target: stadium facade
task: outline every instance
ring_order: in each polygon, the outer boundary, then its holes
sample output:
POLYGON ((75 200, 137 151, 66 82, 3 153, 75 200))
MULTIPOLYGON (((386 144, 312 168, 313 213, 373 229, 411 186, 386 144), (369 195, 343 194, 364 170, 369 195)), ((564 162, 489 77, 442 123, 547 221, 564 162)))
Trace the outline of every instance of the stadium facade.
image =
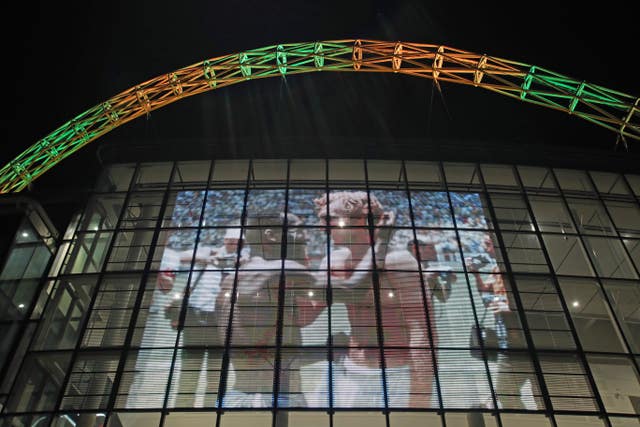
MULTIPOLYGON (((181 132, 177 142, 168 133, 159 147, 126 142, 108 162, 98 148, 99 175, 91 162, 78 162, 68 178, 33 191, 33 180, 75 151, 125 123, 187 97, 248 80, 322 71, 366 71, 433 79, 435 89, 443 82, 469 85, 570 114, 615 132, 620 147, 639 137, 637 98, 525 64, 435 45, 357 39, 278 45, 212 58, 141 83, 89 109, 50 133, 0 169, 0 213, 9 231, 3 239, 0 276, 0 426, 331 426, 590 426, 623 427, 640 425, 640 158, 629 153, 592 153, 567 146, 564 151, 475 141, 456 142, 422 138, 363 136, 344 141, 320 135, 287 141, 267 131, 243 145, 231 127, 228 136, 214 141, 209 117, 198 145, 181 132), (50 220, 51 200, 74 200, 63 219, 50 220), (15 195, 24 189, 37 197, 15 195)), ((185 115, 165 122, 185 125, 185 115)))
POLYGON ((435 160, 361 159, 240 159, 128 162, 108 165, 60 235, 36 200, 7 198, 4 218, 16 218, 0 278, 2 328, 0 401, 2 426, 206 426, 419 426, 637 426, 640 409, 640 173, 593 168, 594 162, 574 161, 575 167, 514 164, 508 162, 435 160))

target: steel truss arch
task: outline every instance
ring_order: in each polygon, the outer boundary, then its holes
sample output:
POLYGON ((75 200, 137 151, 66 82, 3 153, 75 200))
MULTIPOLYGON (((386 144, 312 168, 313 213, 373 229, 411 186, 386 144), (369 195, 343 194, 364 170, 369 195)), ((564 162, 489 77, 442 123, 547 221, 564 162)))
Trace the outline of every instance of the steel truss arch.
POLYGON ((59 162, 81 148, 117 127, 181 99, 248 80, 321 71, 364 72, 390 72, 431 79, 437 83, 448 82, 478 87, 526 102, 568 113, 612 131, 626 144, 628 139, 640 140, 640 98, 568 77, 540 67, 505 59, 465 51, 442 45, 357 39, 347 39, 274 45, 208 59, 153 78, 120 93, 80 114, 41 139, 0 169, 0 193, 17 193, 59 162))

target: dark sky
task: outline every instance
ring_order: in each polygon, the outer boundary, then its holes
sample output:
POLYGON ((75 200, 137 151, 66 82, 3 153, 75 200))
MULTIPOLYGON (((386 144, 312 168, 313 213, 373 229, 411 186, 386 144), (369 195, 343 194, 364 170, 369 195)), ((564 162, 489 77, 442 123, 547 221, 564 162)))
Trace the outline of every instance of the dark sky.
MULTIPOLYGON (((640 84, 634 59, 638 51, 636 14, 622 9, 622 4, 601 2, 591 9, 585 1, 579 8, 558 1, 545 5, 538 2, 510 2, 493 6, 485 2, 421 1, 415 0, 379 1, 196 1, 166 2, 157 0, 99 1, 88 0, 81 2, 21 2, 2 30, 5 48, 3 74, 5 108, 2 123, 5 131, 0 158, 2 165, 74 116, 130 87, 161 74, 217 56, 280 43, 353 38, 392 40, 438 44, 540 66, 573 78, 639 96, 640 84)), ((386 74, 320 73, 252 81, 188 98, 124 125, 80 151, 96 151, 100 144, 121 140, 149 145, 158 150, 204 144, 230 154, 243 155, 242 143, 267 156, 282 153, 282 141, 323 144, 330 153, 332 141, 363 137, 429 143, 430 138, 465 138, 492 139, 511 146, 527 143, 582 146, 614 151, 615 134, 576 117, 467 86, 442 84, 442 96, 434 89, 431 80, 386 74)), ((81 160, 77 153, 57 166, 72 170, 81 160)))

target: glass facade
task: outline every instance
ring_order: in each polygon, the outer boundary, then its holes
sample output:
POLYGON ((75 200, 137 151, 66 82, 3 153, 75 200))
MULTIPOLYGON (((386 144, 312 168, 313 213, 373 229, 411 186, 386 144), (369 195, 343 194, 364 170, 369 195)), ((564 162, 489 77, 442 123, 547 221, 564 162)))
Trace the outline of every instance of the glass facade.
POLYGON ((494 164, 366 160, 293 160, 234 160, 121 164, 106 169, 82 212, 77 213, 60 242, 49 270, 33 287, 29 326, 20 340, 18 361, 5 358, 1 426, 110 426, 288 426, 481 426, 573 425, 640 426, 640 176, 591 171, 494 164))

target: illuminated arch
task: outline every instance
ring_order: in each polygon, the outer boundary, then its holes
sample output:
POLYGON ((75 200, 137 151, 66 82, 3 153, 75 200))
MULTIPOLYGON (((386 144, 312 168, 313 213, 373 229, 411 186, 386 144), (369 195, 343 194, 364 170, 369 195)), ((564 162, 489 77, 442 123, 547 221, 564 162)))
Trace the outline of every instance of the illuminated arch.
POLYGON ((530 103, 566 112, 615 132, 625 144, 627 139, 640 139, 640 98, 567 77, 543 68, 509 60, 473 53, 441 45, 353 39, 284 44, 260 48, 209 59, 157 77, 137 85, 80 114, 37 142, 0 169, 0 193, 18 193, 53 166, 79 149, 119 126, 183 98, 248 80, 318 71, 389 72, 479 87, 530 103))

